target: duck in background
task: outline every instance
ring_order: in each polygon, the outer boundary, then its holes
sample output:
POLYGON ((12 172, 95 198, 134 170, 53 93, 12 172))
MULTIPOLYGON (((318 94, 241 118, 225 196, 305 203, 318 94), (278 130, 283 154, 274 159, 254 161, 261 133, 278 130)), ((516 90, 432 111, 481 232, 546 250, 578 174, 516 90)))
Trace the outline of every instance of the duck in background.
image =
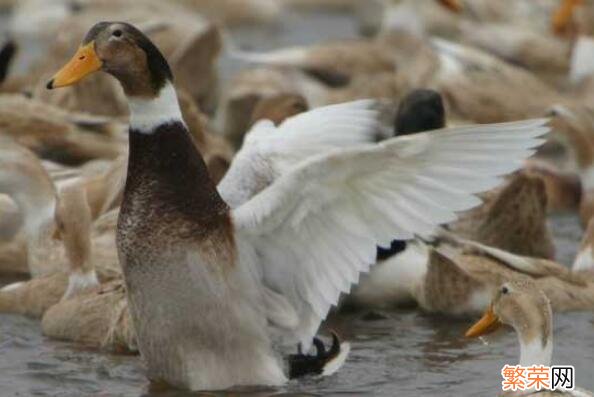
POLYGON ((414 292, 419 306, 427 312, 458 316, 469 316, 485 310, 494 291, 501 283, 519 276, 527 276, 533 279, 548 296, 555 311, 563 312, 570 311, 590 311, 594 306, 594 278, 584 272, 573 273, 567 267, 550 260, 517 255, 503 250, 460 238, 450 234, 443 234, 437 241, 436 248, 430 250, 426 273, 414 292))
POLYGON ((61 300, 67 300, 90 291, 96 290, 99 286, 99 279, 103 282, 117 278, 120 274, 115 249, 115 229, 111 228, 111 240, 94 236, 91 241, 90 229, 92 221, 91 214, 84 189, 79 185, 71 185, 61 189, 55 212, 55 228, 52 238, 56 240, 54 250, 64 252, 63 256, 54 254, 53 258, 60 257, 62 267, 49 274, 36 277, 30 280, 7 285, 0 290, 0 312, 9 313, 16 313, 39 318, 51 307, 61 300), (99 271, 95 271, 95 262, 101 266, 99 271), (90 255, 93 244, 95 249, 94 255, 90 255))
POLYGON ((129 312, 126 291, 120 274, 110 279, 103 279, 100 285, 97 281, 95 265, 98 258, 111 256, 111 260, 117 262, 115 243, 115 232, 117 221, 118 209, 109 211, 92 223, 90 210, 84 197, 85 191, 82 186, 73 185, 71 194, 78 199, 75 204, 72 200, 64 204, 64 210, 73 211, 72 204, 79 205, 77 222, 64 223, 62 229, 63 240, 69 260, 68 287, 60 299, 49 304, 43 313, 41 325, 43 334, 50 338, 74 342, 92 348, 115 353, 137 353, 136 338, 129 312))
POLYGON ((544 181, 539 176, 535 176, 524 170, 512 176, 501 188, 489 192, 483 197, 487 199, 482 206, 461 216, 461 221, 450 226, 450 230, 469 239, 516 254, 553 260, 555 256, 555 247, 547 221, 548 206, 547 201, 547 193, 544 181))
POLYGON ((325 88, 311 77, 298 70, 267 67, 259 67, 242 70, 232 78, 228 88, 222 96, 215 122, 225 138, 237 150, 241 147, 245 134, 250 128, 255 107, 260 101, 278 96, 291 95, 300 96, 304 98, 309 108, 317 107, 324 104, 325 88))
MULTIPOLYGON (((342 307, 386 308, 400 306, 406 306, 414 303, 414 297, 411 286, 415 285, 425 272, 428 251, 422 243, 413 241, 393 240, 388 247, 377 247, 376 263, 368 274, 362 275, 360 282, 342 302, 342 307)), ((436 91, 424 89, 418 89, 407 94, 398 106, 394 123, 394 136, 407 135, 446 127, 445 109, 441 95, 436 91)))
POLYGON ((578 34, 577 33, 578 28, 575 23, 574 16, 576 9, 584 4, 583 0, 561 0, 559 6, 552 15, 551 22, 551 26, 554 33, 565 36, 578 34))
MULTIPOLYGON (((503 283, 495 294, 489 307, 481 319, 466 332, 466 337, 473 338, 489 334, 493 332, 503 324, 511 326, 517 334, 520 347, 519 365, 527 367, 536 366, 551 366, 554 343, 553 336, 553 314, 549 300, 536 283, 526 278, 518 278, 503 283)), ((590 392, 578 388, 574 390, 538 391, 533 388, 517 393, 508 393, 503 395, 566 396, 593 396, 590 392)))
POLYGON ((594 250, 593 252, 594 244, 594 218, 591 218, 588 223, 586 228, 577 254, 572 267, 574 271, 587 271, 594 272, 594 250))
MULTIPOLYGON (((160 52, 143 33, 129 24, 104 21, 91 28, 74 58, 48 82, 48 89, 69 85, 100 69, 109 72, 121 83, 131 106, 129 167, 118 226, 118 247, 139 349, 148 365, 149 378, 192 390, 219 389, 242 385, 280 385, 288 381, 278 352, 274 350, 272 340, 287 346, 300 342, 306 352, 329 309, 375 258, 377 244, 431 233, 437 224, 455 219, 455 212, 478 204, 472 194, 498 183, 496 176, 510 172, 541 142, 536 138, 547 132, 543 119, 491 126, 474 126, 401 138, 333 151, 304 160, 282 172, 278 179, 232 211, 219 195, 185 127, 171 80, 171 70, 160 52), (501 156, 490 156, 492 145, 502 145, 501 156), (472 144, 478 154, 466 158, 466 144, 472 144), (451 170, 436 176, 430 169, 451 170), (419 178, 426 183, 418 185, 410 182, 419 178), (439 206, 429 199, 439 197, 439 206)), ((349 351, 344 343, 331 356, 317 357, 315 373, 330 374, 338 369, 349 351)), ((262 143, 281 142, 272 123, 259 123, 259 134, 249 134, 262 143)), ((234 191, 222 193, 222 186, 231 169, 219 185, 221 195, 241 200, 245 183, 229 187, 234 191)), ((279 127, 294 125, 316 110, 289 118, 279 127)), ((325 128, 330 133, 352 126, 344 121, 325 128)), ((315 120, 327 120, 322 107, 315 120)), ((366 129, 376 130, 374 119, 366 129)), ((312 128, 300 132, 313 136, 312 128)))
POLYGON ((318 83, 317 89, 308 91, 317 93, 315 102, 304 94, 311 106, 349 101, 360 98, 389 98, 397 102, 411 89, 421 87, 433 88, 441 93, 453 118, 482 123, 508 121, 541 115, 548 109, 551 103, 572 103, 571 99, 566 98, 528 71, 508 63, 483 51, 439 38, 429 38, 401 31, 395 31, 375 38, 317 44, 310 46, 290 47, 263 53, 235 51, 231 54, 240 59, 271 68, 289 68, 307 76, 318 83))
POLYGON ((564 213, 577 212, 582 200, 582 184, 578 174, 575 172, 563 170, 553 162, 546 159, 536 156, 525 163, 524 170, 529 175, 535 176, 542 180, 545 186, 547 202, 547 209, 548 213, 564 213))
POLYGON ((174 0, 178 3, 197 13, 205 15, 227 26, 238 26, 254 24, 260 25, 265 24, 275 24, 279 22, 284 5, 284 1, 268 0, 174 0))
POLYGON ((17 47, 16 43, 12 40, 8 40, 3 43, 0 49, 0 87, 8 75, 11 64, 17 51, 17 47))
POLYGON ((125 286, 121 279, 102 284, 96 289, 79 295, 70 299, 61 300, 50 306, 44 313, 41 324, 43 335, 49 338, 77 343, 85 347, 120 354, 137 354, 138 350, 133 323, 130 315, 125 286))
POLYGON ((303 96, 295 94, 279 94, 268 98, 261 98, 256 104, 252 113, 250 123, 250 127, 260 120, 270 120, 275 126, 279 126, 286 119, 295 115, 308 111, 309 109, 306 99, 303 96))
POLYGON ((23 236, 22 230, 23 218, 20 209, 11 197, 4 194, 0 194, 0 275, 19 279, 26 278, 29 274, 29 270, 27 266, 26 247, 26 242, 23 236))
POLYGON ((448 110, 453 118, 483 123, 498 122, 542 115, 549 109, 551 103, 565 103, 569 101, 551 87, 544 83, 531 73, 519 67, 507 63, 481 50, 434 37, 431 41, 439 59, 439 67, 432 77, 430 87, 439 91, 444 97, 448 110))
POLYGON ((101 264, 107 261, 117 265, 115 242, 115 230, 118 210, 108 212, 92 223, 92 213, 87 201, 85 187, 81 184, 72 184, 61 189, 56 214, 57 231, 56 236, 64 245, 66 260, 62 271, 30 280, 8 285, 0 290, 0 313, 16 313, 42 319, 42 331, 46 337, 78 343, 88 347, 116 353, 137 353, 134 333, 128 311, 125 291, 119 271, 108 274, 95 268, 96 263, 101 264))
POLYGON ((394 123, 394 136, 401 136, 406 135, 443 128, 446 126, 446 112, 442 97, 437 91, 426 89, 416 89, 407 94, 399 104, 394 123))
POLYGON ((571 66, 571 57, 573 49, 573 41, 560 38, 550 33, 539 31, 532 26, 515 24, 509 21, 488 23, 473 21, 465 21, 461 24, 460 41, 464 44, 479 48, 496 56, 511 64, 526 69, 552 86, 562 89, 566 89, 568 85, 567 79, 571 66))
MULTIPOLYGON (((539 156, 557 168, 575 174, 579 179, 581 186, 579 196, 575 188, 563 193, 570 196, 562 199, 571 201, 571 196, 579 197, 579 204, 578 208, 582 226, 585 227, 594 213, 594 138, 594 112, 589 108, 582 106, 570 106, 554 105, 549 113, 552 117, 551 124, 553 128, 551 134, 551 146, 547 151, 553 152, 539 156)), ((571 181, 559 181, 560 184, 571 186, 571 181)), ((560 186, 555 190, 561 190, 560 186)))
MULTIPOLYGON (((18 206, 23 216, 23 229, 26 242, 26 249, 30 274, 34 278, 63 271, 67 259, 62 242, 54 238, 59 230, 59 224, 56 219, 55 214, 58 208, 59 198, 52 181, 38 159, 32 152, 8 138, 2 138, 0 148, 0 191, 10 196, 18 206)), ((117 262, 108 261, 97 265, 107 272, 119 272, 117 262)), ((64 215, 76 218, 76 213, 65 212, 64 215)))
POLYGON ((104 118, 99 118, 82 114, 72 114, 55 107, 19 94, 0 94, 0 136, 7 136, 37 153, 42 158, 54 160, 61 163, 75 165, 98 158, 113 159, 120 155, 125 148, 125 141, 119 137, 117 126, 104 118))

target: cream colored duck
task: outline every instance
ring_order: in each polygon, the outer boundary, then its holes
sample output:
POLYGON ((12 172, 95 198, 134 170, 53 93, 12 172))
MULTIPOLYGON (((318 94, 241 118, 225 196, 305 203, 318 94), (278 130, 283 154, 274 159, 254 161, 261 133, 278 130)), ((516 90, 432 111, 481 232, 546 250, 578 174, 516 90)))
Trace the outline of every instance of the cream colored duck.
POLYGON ((574 172, 562 170, 559 166, 550 161, 545 158, 534 158, 528 160, 525 164, 524 169, 527 174, 535 176, 542 180, 545 186, 547 202, 547 209, 549 213, 559 213, 576 212, 579 208, 582 197, 582 185, 578 174, 574 172))
POLYGON ((294 94, 279 94, 268 98, 263 98, 258 101, 255 106, 251 116, 250 127, 257 122, 261 120, 271 120, 276 127, 289 117, 308 111, 308 104, 303 96, 294 94))
POLYGON ((100 279, 104 281, 118 277, 117 260, 115 251, 114 228, 111 229, 111 243, 108 236, 93 236, 93 243, 90 236, 91 214, 87 201, 85 191, 81 186, 73 185, 63 189, 56 205, 54 238, 59 239, 56 243, 55 250, 63 249, 60 253, 50 257, 48 252, 48 260, 59 257, 62 267, 49 274, 40 276, 28 281, 19 282, 6 286, 0 290, 0 312, 17 313, 40 318, 46 310, 61 300, 65 300, 98 288, 100 279), (94 266, 94 261, 102 265, 98 276, 94 266), (95 245, 96 251, 93 256, 90 256, 91 244, 95 245), (105 267, 108 261, 111 269, 105 267), (63 243, 63 248, 57 245, 63 243))
MULTIPOLYGON (((72 60, 49 81, 48 88, 67 86, 100 69, 111 74, 121 83, 130 105, 130 152, 126 185, 118 224, 117 243, 139 349, 146 362, 148 378, 184 388, 199 390, 220 389, 242 385, 283 385, 287 380, 281 355, 273 346, 290 346, 300 342, 306 351, 327 311, 375 259, 376 244, 430 234, 437 224, 455 219, 455 212, 478 204, 472 193, 492 187, 498 180, 493 177, 516 169, 515 162, 528 156, 546 130, 541 120, 498 125, 473 126, 389 140, 381 144, 364 144, 344 150, 331 150, 298 163, 288 169, 270 185, 231 211, 210 179, 200 153, 192 145, 177 102, 170 69, 160 51, 137 29, 126 23, 104 22, 92 26, 72 60), (494 146, 502 152, 495 159, 491 154, 494 146), (431 198, 439 196, 439 205, 431 198)), ((348 352, 346 344, 331 356, 324 356, 310 372, 326 374, 336 371, 348 352)), ((258 123, 253 142, 282 144, 272 123, 258 123)), ((326 120, 324 108, 288 119, 281 125, 298 126, 297 120, 315 119, 314 128, 326 120)), ((220 194, 240 202, 245 190, 244 183, 220 194)), ((314 135, 310 128, 293 132, 314 135)))
POLYGON ((558 105, 553 107, 550 113, 553 117, 551 123, 553 130, 551 138, 560 144, 560 154, 556 154, 556 161, 563 168, 575 173, 580 177, 581 189, 579 211, 582 224, 585 228, 594 212, 594 140, 592 139, 594 130, 594 113, 591 109, 581 106, 564 106, 558 105))
MULTIPOLYGON (((4 137, 0 150, 0 191, 10 196, 16 203, 21 211, 23 218, 23 230, 25 235, 29 270, 33 278, 58 272, 63 269, 67 259, 62 242, 54 238, 60 226, 55 217, 55 212, 60 209, 58 205, 59 199, 51 180, 35 155, 25 148, 4 137)), ((118 271, 117 263, 108 260, 96 265, 107 272, 118 271)), ((76 212, 67 215, 76 217, 76 212)))
POLYGON ((86 347, 116 353, 137 353, 136 337, 129 311, 125 288, 121 279, 103 284, 96 289, 67 300, 61 300, 48 308, 43 316, 41 325, 43 334, 49 338, 77 343, 86 347))
POLYGON ((520 66, 527 69, 535 74, 540 78, 556 86, 563 87, 567 86, 567 77, 570 71, 571 63, 571 58, 573 43, 550 34, 544 34, 530 26, 524 26, 507 22, 501 23, 467 22, 461 24, 461 38, 464 43, 480 48, 497 56, 514 65, 520 66))
POLYGON ((12 284, 0 290, 0 312, 16 313, 42 318, 42 328, 44 335, 56 339, 65 340, 112 352, 136 352, 135 337, 129 316, 124 286, 118 274, 107 277, 100 270, 98 275, 94 266, 109 257, 113 263, 117 264, 115 244, 115 218, 113 211, 102 216, 94 223, 92 230, 91 210, 86 201, 84 185, 71 185, 62 190, 56 214, 59 237, 63 241, 67 259, 63 271, 24 282, 12 284), (99 279, 104 282, 100 286, 99 279))
POLYGON ((420 86, 432 88, 442 93, 454 118, 484 123, 514 120, 541 115, 549 108, 550 104, 568 102, 555 90, 524 69, 509 64, 483 51, 437 38, 427 39, 400 32, 396 32, 376 39, 329 43, 282 49, 266 53, 235 53, 238 57, 261 65, 294 68, 316 79, 321 85, 314 105, 342 102, 365 97, 400 99, 404 93, 420 86))
POLYGON ((349 85, 352 79, 359 75, 371 76, 384 73, 393 73, 396 69, 398 58, 395 43, 405 48, 418 43, 419 39, 411 35, 403 34, 396 39, 388 40, 381 38, 375 40, 361 39, 330 42, 308 46, 289 47, 262 53, 233 50, 229 54, 241 60, 270 67, 289 67, 298 69, 329 87, 343 87, 349 85))
POLYGON ((508 182, 495 192, 489 192, 485 204, 481 207, 461 216, 461 221, 451 226, 452 230, 473 240, 517 254, 553 260, 555 256, 555 248, 547 220, 547 194, 545 184, 540 177, 531 175, 524 171, 510 177, 508 182))
POLYGON ((70 164, 78 164, 92 159, 101 158, 113 159, 120 154, 124 143, 115 136, 110 123, 103 119, 98 119, 84 115, 70 114, 58 108, 18 94, 1 94, 0 99, 0 136, 8 136, 37 153, 43 157, 70 164))
POLYGON ((546 112, 552 103, 563 103, 568 102, 560 94, 527 71, 509 64, 478 49, 436 38, 431 41, 438 55, 439 67, 431 80, 430 86, 441 92, 453 117, 482 123, 532 117, 546 112))
POLYGON ((175 0, 179 3, 201 14, 205 14, 210 18, 217 20, 227 26, 254 24, 268 24, 278 22, 283 6, 283 1, 269 0, 175 0))
MULTIPOLYGON (((120 276, 99 285, 94 266, 98 256, 111 256, 113 261, 117 261, 115 245, 115 228, 117 216, 117 210, 106 213, 95 222, 91 231, 91 209, 86 205, 85 190, 80 186, 74 186, 67 201, 60 201, 66 211, 77 210, 78 216, 76 222, 70 217, 65 217, 69 222, 63 224, 62 234, 69 260, 68 287, 65 293, 62 285, 54 284, 55 294, 63 293, 60 299, 47 305, 42 318, 42 331, 46 337, 74 342, 90 347, 118 353, 137 352, 134 332, 129 314, 125 288, 120 276), (81 208, 71 208, 76 204, 81 208)), ((36 288, 30 294, 41 295, 43 288, 36 288)), ((42 302, 47 303, 47 295, 42 302)))
POLYGON ((435 250, 429 250, 427 270, 421 282, 413 286, 413 293, 420 307, 426 311, 451 315, 471 315, 485 310, 494 291, 501 283, 519 276, 530 276, 549 297, 554 311, 568 311, 591 310, 594 306, 594 279, 586 273, 575 274, 563 265, 548 260, 521 256, 475 242, 466 241, 461 244, 457 243, 452 244, 444 243, 435 250))
POLYGON ((56 203, 56 194, 55 189, 49 177, 34 154, 5 136, 1 140, 0 173, 0 191, 13 199, 17 205, 23 217, 23 228, 25 237, 29 271, 34 277, 55 272, 61 268, 56 256, 60 256, 60 244, 52 238, 56 228, 54 214, 56 203))
MULTIPOLYGON (((494 295, 490 306, 481 319, 466 332, 466 337, 474 338, 491 333, 502 324, 510 325, 517 334, 520 347, 519 365, 529 367, 537 365, 551 366, 554 342, 553 337, 553 314, 549 300, 536 283, 526 278, 519 278, 503 283, 494 295)), ((533 388, 520 392, 503 393, 503 395, 528 396, 593 396, 590 392, 581 389, 552 391, 548 390, 537 390, 533 388)))

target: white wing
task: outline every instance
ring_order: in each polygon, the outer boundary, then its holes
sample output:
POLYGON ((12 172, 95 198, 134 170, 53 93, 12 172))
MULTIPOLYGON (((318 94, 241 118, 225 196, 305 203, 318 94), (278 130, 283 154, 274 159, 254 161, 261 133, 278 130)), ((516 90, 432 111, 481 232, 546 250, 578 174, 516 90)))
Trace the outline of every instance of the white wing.
POLYGON ((516 170, 542 141, 536 138, 548 132, 545 119, 510 123, 459 127, 391 139, 380 143, 333 151, 327 155, 316 156, 301 163, 233 212, 237 238, 255 248, 258 256, 258 271, 267 287, 283 295, 296 309, 301 322, 291 335, 285 334, 286 341, 301 341, 307 348, 321 321, 331 307, 337 303, 341 292, 348 292, 352 284, 357 282, 360 272, 366 271, 375 260, 376 245, 387 245, 392 239, 410 239, 417 235, 430 235, 438 224, 450 222, 456 218, 455 212, 466 210, 481 203, 473 194, 492 188, 500 183, 499 176, 516 170))
POLYGON ((292 117, 286 120, 277 127, 268 120, 259 121, 246 135, 243 146, 234 159, 227 173, 218 186, 219 191, 224 200, 233 208, 245 202, 273 181, 277 177, 308 157, 335 149, 377 141, 382 137, 376 100, 359 100, 351 102, 321 107, 292 117))
POLYGON ((247 143, 262 145, 268 150, 292 152, 298 149, 321 152, 330 148, 344 147, 359 143, 378 141, 381 137, 378 120, 379 116, 378 105, 375 100, 365 99, 316 108, 287 119, 276 128, 270 121, 258 122, 247 134, 247 143))

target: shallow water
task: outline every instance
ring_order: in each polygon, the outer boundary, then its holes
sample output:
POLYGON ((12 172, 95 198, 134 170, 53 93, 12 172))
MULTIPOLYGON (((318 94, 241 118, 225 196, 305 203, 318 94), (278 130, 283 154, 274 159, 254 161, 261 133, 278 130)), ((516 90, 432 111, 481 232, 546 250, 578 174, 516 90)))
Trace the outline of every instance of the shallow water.
MULTIPOLYGON (((273 395, 301 395, 450 396, 492 396, 497 394, 500 380, 499 372, 504 363, 516 363, 519 350, 513 332, 501 332, 493 337, 488 346, 478 341, 466 341, 462 335, 472 321, 466 320, 456 321, 409 311, 380 312, 380 319, 371 320, 363 313, 344 314, 332 317, 331 326, 350 339, 352 352, 345 366, 333 377, 292 383, 281 389, 245 393, 250 396, 273 395)), ((0 314, 0 396, 58 396, 62 397, 97 396, 180 397, 201 395, 174 391, 164 392, 149 392, 141 361, 136 356, 112 356, 84 350, 69 344, 47 340, 41 335, 38 321, 0 314)), ((348 16, 339 14, 309 15, 293 14, 286 17, 282 25, 264 29, 244 29, 234 32, 235 39, 245 48, 266 49, 285 45, 308 43, 323 39, 355 37, 356 28, 348 16)), ((576 366, 577 384, 594 391, 594 325, 592 312, 556 315, 554 363, 576 366)), ((581 236, 576 216, 558 216, 551 222, 557 244, 558 259, 564 263, 571 263, 581 236)), ((224 56, 222 61, 223 75, 227 78, 242 67, 224 56)))

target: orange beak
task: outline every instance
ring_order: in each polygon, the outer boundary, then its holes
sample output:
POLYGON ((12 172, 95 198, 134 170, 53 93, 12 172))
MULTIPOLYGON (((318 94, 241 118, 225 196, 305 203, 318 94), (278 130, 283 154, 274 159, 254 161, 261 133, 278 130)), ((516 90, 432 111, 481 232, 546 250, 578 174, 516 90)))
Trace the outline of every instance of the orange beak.
POLYGON ((53 78, 47 83, 47 88, 50 89, 72 85, 76 83, 88 75, 99 70, 103 64, 95 52, 93 40, 87 44, 79 48, 71 60, 55 74, 53 78))
POLYGON ((502 323, 500 321, 494 313, 491 307, 485 313, 481 319, 476 323, 466 332, 465 336, 469 338, 473 338, 492 333, 500 327, 502 323))
POLYGON ((572 19, 575 7, 581 4, 583 0, 563 0, 562 4, 558 8, 553 15, 552 20, 552 27, 555 33, 560 34, 566 32, 569 25, 572 19))
POLYGON ((456 13, 460 13, 463 9, 463 6, 460 0, 438 0, 441 5, 445 7, 451 11, 456 13))

